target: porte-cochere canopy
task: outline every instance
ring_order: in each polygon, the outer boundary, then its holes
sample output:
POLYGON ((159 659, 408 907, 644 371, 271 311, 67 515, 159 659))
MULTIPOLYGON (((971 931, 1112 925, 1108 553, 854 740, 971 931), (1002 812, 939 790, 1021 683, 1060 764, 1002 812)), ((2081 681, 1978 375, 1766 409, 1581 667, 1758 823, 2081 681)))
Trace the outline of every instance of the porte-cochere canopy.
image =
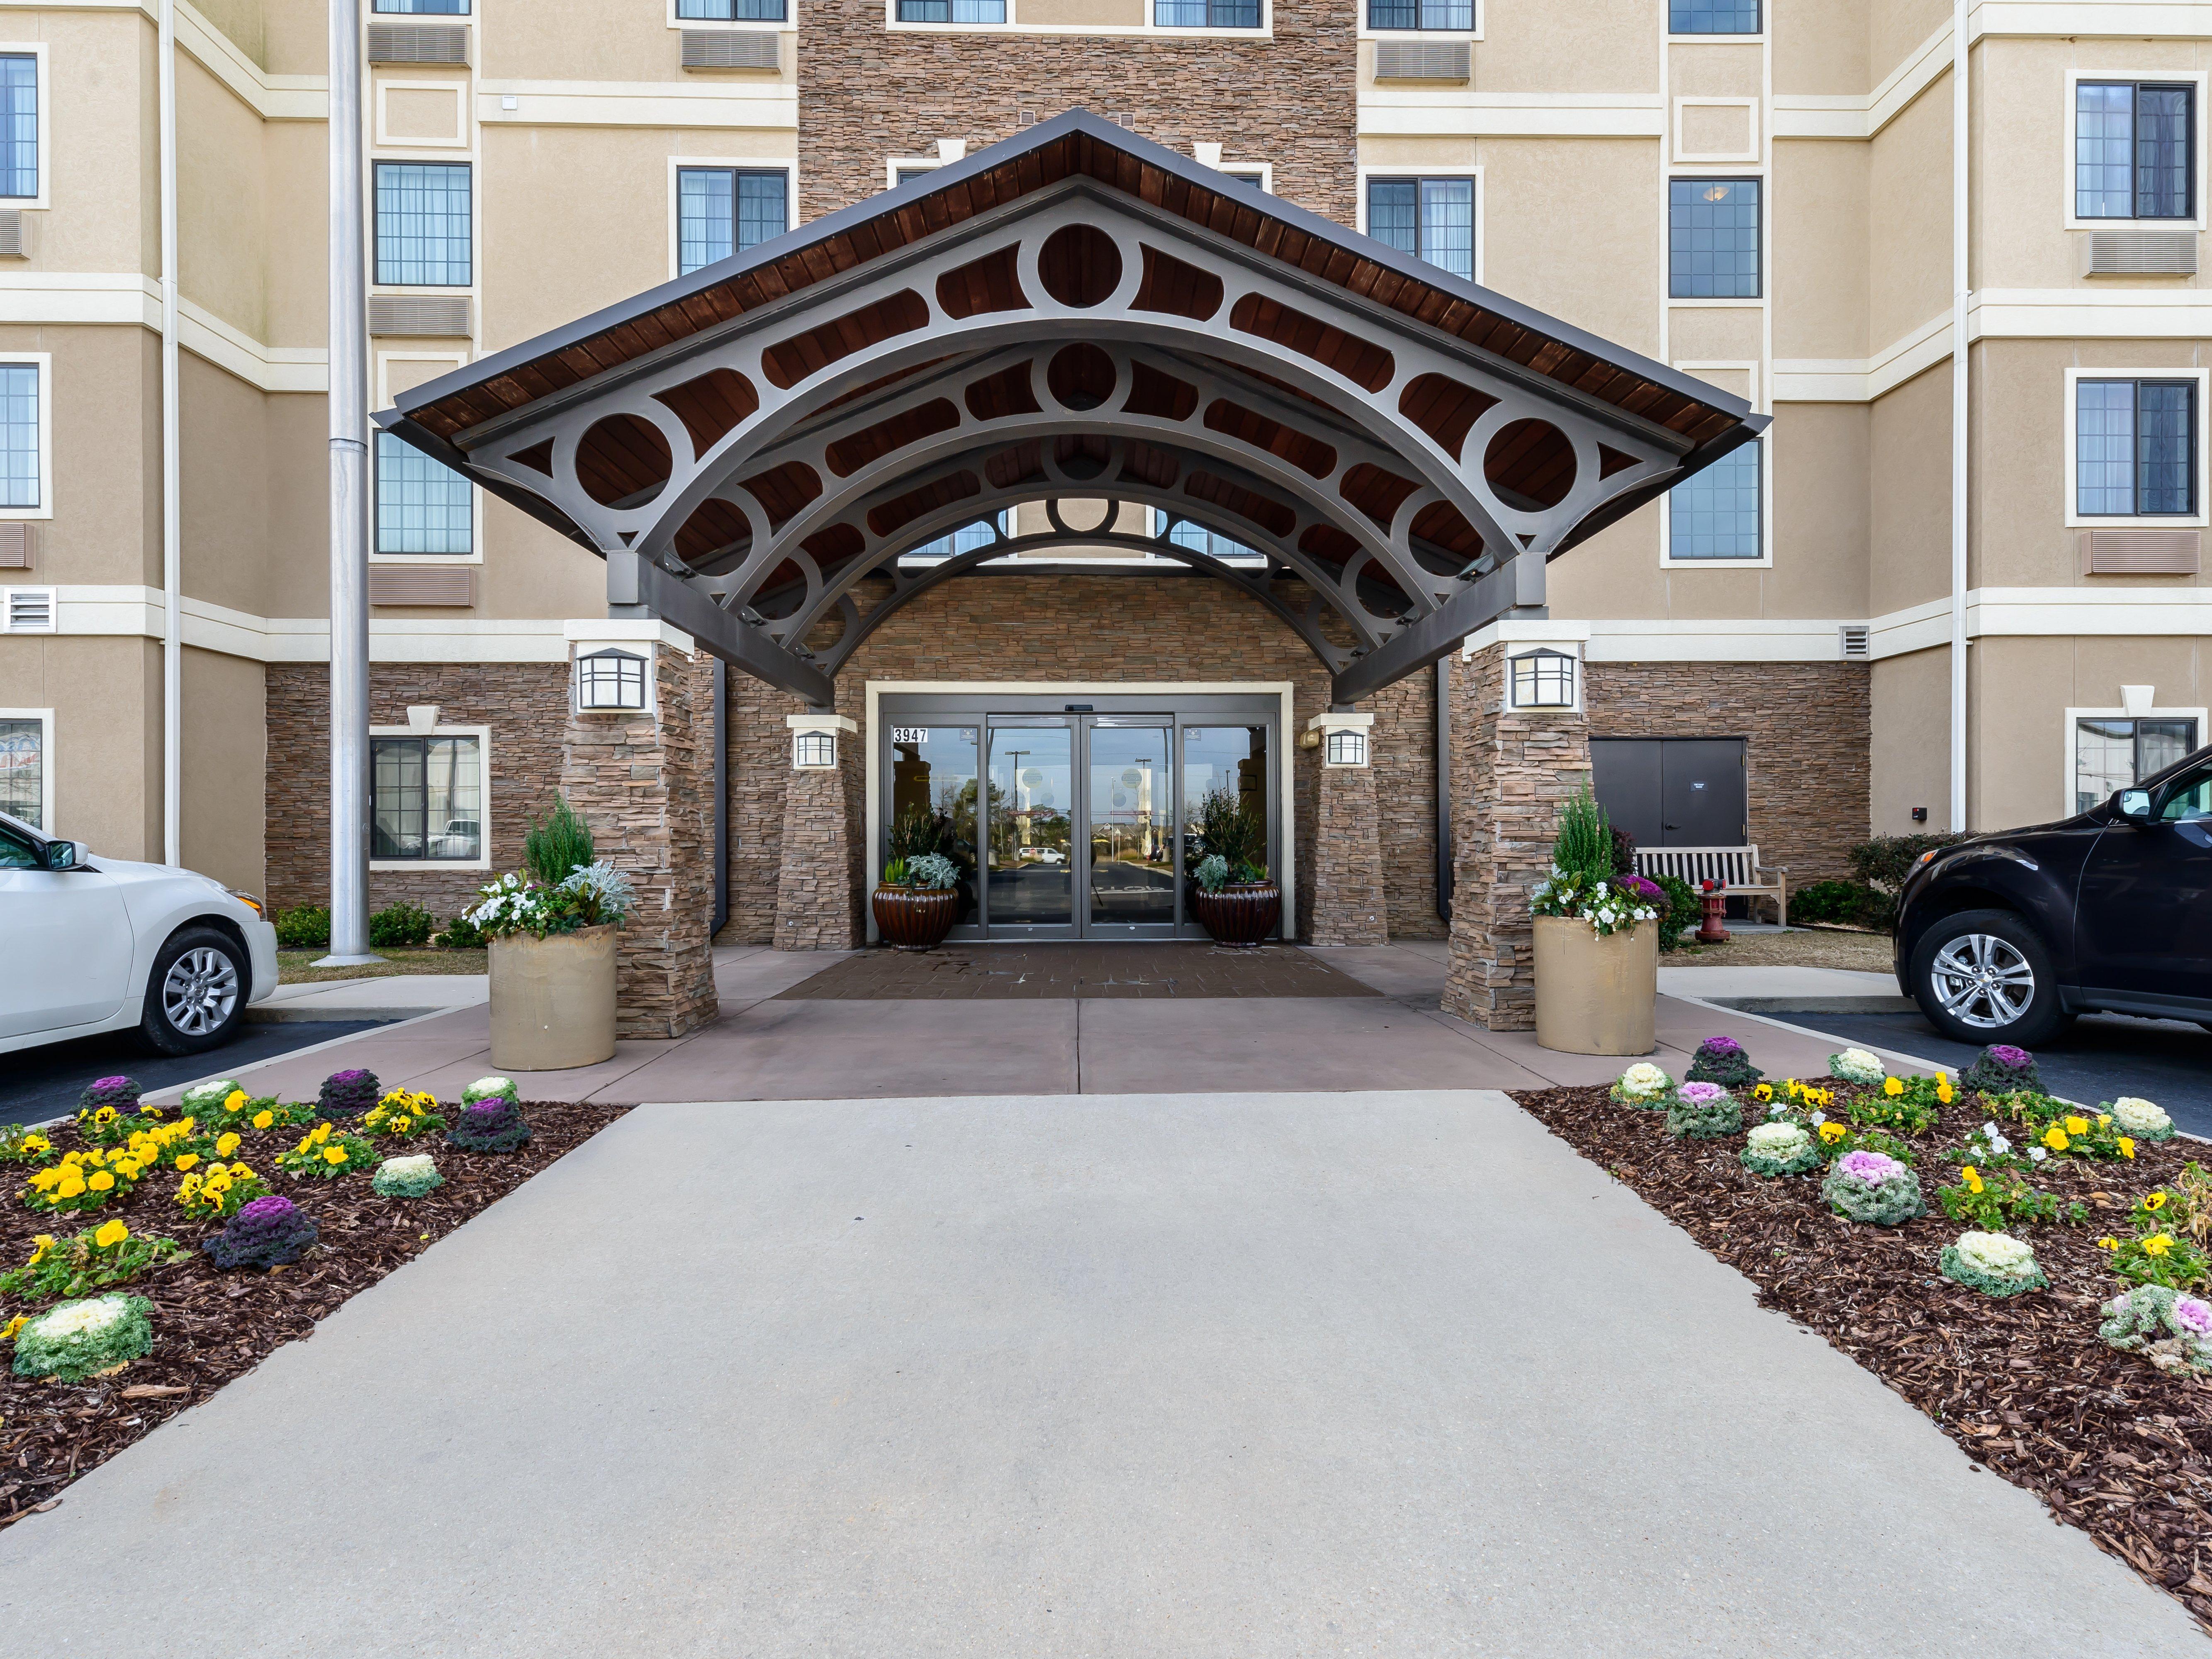
POLYGON ((1074 542, 1164 554, 1236 585, 1294 628, 1333 672, 1334 702, 1348 704, 1424 666, 1496 617, 1542 606, 1546 562, 1749 440, 1767 423, 1744 403, 1077 111, 763 245, 414 390, 380 424, 608 559, 611 610, 665 617, 714 654, 817 705, 831 702, 833 677, 873 628, 916 594, 992 559, 1074 542), (1103 501, 1157 508, 1265 555, 1231 564, 1157 537, 1073 526, 1064 504, 1103 501), (982 520, 994 540, 942 562, 901 563, 901 555, 982 520), (996 527, 1003 507, 1042 501, 1052 531, 1015 538, 996 527))

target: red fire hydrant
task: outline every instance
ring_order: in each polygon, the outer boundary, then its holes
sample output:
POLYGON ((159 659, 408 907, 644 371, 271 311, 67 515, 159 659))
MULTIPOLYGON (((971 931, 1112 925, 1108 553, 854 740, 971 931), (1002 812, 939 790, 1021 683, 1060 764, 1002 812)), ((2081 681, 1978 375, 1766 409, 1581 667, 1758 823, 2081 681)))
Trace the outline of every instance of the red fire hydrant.
POLYGON ((1695 937, 1700 944, 1717 944, 1727 942, 1730 936, 1724 925, 1726 897, 1720 883, 1706 879, 1701 884, 1703 894, 1703 922, 1695 937))

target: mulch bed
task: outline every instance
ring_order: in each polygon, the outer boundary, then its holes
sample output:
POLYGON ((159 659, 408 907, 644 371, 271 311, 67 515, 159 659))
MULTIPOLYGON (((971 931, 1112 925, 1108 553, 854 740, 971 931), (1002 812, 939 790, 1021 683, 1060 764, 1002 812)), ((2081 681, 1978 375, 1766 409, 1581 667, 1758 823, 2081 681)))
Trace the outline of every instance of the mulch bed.
MULTIPOLYGON (((2185 1139, 2140 1146, 2133 1162, 2100 1163, 2053 1157, 2038 1168, 2037 1186, 2092 1206, 2088 1225, 2040 1224, 2018 1232, 2033 1245, 2051 1289, 1994 1299, 1939 1275, 1937 1255, 1966 1227, 1942 1216, 1936 1189, 1958 1182, 1957 1167, 1936 1157, 1989 1120, 1959 1102, 1914 1146, 1929 1216, 1893 1228, 1855 1224, 1832 1213, 1820 1199, 1820 1174, 1774 1181, 1754 1176, 1737 1162, 1744 1138, 1670 1140, 1663 1114, 1615 1104, 1601 1086, 1521 1092, 1513 1098, 1555 1133, 1605 1169, 1758 1287, 1759 1301, 1825 1338, 1932 1419, 1977 1463, 2027 1489, 2154 1584, 2171 1592, 2212 1632, 2212 1383, 2164 1376, 2141 1358, 2109 1350, 2097 1336, 2100 1305, 2128 1286, 2106 1271, 2100 1235, 2128 1236, 2128 1207, 2192 1158, 2212 1162, 2212 1148, 2185 1139)), ((1836 1082, 1838 1116, 1851 1086, 1836 1082)), ((2000 1123, 2023 1146, 2028 1132, 2000 1123)))
MULTIPOLYGON (((115 1289, 153 1302, 154 1352, 112 1375, 76 1385, 15 1378, 3 1364, 13 1350, 0 1348, 0 1528, 58 1504, 66 1486, 182 1411, 252 1370, 280 1345, 313 1336, 317 1322, 524 1182, 628 1110, 628 1107, 526 1103, 532 1139, 514 1153, 481 1154, 455 1151, 436 1134, 410 1144, 380 1140, 392 1154, 430 1152, 446 1183, 420 1199, 377 1197, 366 1175, 298 1179, 275 1167, 276 1156, 300 1139, 300 1128, 245 1133, 238 1153, 277 1194, 290 1198, 318 1224, 319 1241, 293 1267, 221 1273, 198 1245, 224 1224, 189 1218, 173 1200, 179 1177, 167 1170, 144 1179, 129 1198, 83 1215, 33 1213, 18 1199, 27 1170, 0 1165, 0 1272, 22 1265, 40 1231, 64 1237, 118 1215, 135 1234, 171 1237, 191 1253, 115 1289)), ((73 1127, 47 1132, 61 1152, 82 1145, 73 1127)), ((0 1319, 55 1305, 47 1301, 0 1307, 0 1319)))

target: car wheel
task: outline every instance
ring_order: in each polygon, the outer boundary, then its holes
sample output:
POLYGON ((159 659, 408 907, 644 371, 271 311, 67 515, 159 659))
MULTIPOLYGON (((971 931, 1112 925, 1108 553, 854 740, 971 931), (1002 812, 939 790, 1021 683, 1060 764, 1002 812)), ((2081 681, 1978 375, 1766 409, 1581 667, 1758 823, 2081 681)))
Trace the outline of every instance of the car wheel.
POLYGON ((2055 971, 2042 940, 2021 918, 2009 911, 1987 909, 1966 912, 1944 918, 1929 927, 1914 947, 1911 970, 1911 994, 1925 1015, 1947 1037, 1982 1047, 1997 1042, 2030 1048, 2046 1042, 2070 1022, 2058 998, 2055 971))
POLYGON ((251 968, 242 947, 222 932, 208 927, 187 927, 172 937, 157 954, 147 984, 141 1030, 147 1042, 164 1054, 183 1054, 204 1051, 229 1040, 242 1021, 251 989, 251 968))

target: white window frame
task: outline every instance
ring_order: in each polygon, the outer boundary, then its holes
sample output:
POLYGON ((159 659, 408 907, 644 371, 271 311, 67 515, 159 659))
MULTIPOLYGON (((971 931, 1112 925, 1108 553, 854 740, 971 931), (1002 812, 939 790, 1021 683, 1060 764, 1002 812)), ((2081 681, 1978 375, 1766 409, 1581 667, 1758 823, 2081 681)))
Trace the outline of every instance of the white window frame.
POLYGON ((1370 179, 1393 178, 1435 179, 1469 179, 1473 184, 1474 257, 1472 281, 1479 286, 1484 284, 1486 246, 1485 199, 1485 165, 1480 163, 1464 167, 1395 163, 1357 166, 1355 172, 1356 228, 1362 235, 1369 234, 1369 185, 1370 179))
MULTIPOLYGON (((370 738, 474 737, 479 743, 480 791, 479 822, 481 856, 476 860, 371 860, 372 872, 437 871, 441 870, 489 871, 491 867, 493 770, 491 728, 488 726, 441 724, 432 726, 372 726, 370 738)), ((374 811, 374 778, 371 769, 368 805, 372 818, 374 811)))
POLYGON ((2117 69, 2099 71, 2069 68, 2065 81, 2063 224, 2069 230, 2204 230, 2207 227, 2206 208, 2208 149, 2206 106, 2208 71, 2117 69), (2081 218, 2076 215, 2078 85, 2084 82, 2097 83, 2124 82, 2193 85, 2193 141, 2194 216, 2190 218, 2081 218))
POLYGON ((51 520, 54 516, 52 407, 54 384, 51 352, 0 352, 0 363, 35 365, 38 370, 39 428, 39 492, 40 505, 36 507, 0 507, 0 520, 51 520))
POLYGON ((2061 799, 2064 808, 2062 817, 2073 817, 2078 774, 2079 722, 2084 720, 2195 720, 2197 745, 2202 748, 2208 741, 2208 719, 2212 719, 2212 711, 2203 707, 2087 708, 2069 707, 2064 710, 2063 764, 2061 799))
POLYGON ((1402 41, 1482 42, 1488 0, 1474 0, 1473 27, 1471 30, 1375 29, 1369 24, 1370 0, 1356 0, 1358 23, 1356 39, 1362 40, 1402 41))
POLYGON ((997 31, 1017 33, 1073 35, 1088 37, 1146 36, 1188 39, 1267 40, 1273 39, 1273 0, 1261 0, 1261 21, 1256 28, 1186 27, 1158 25, 1154 22, 1156 0, 1144 0, 1145 21, 1139 24, 1026 23, 1020 19, 1020 0, 1006 0, 1007 20, 1002 23, 968 23, 902 21, 897 18, 897 0, 884 0, 884 27, 887 31, 960 33, 997 31))
MULTIPOLYGON (((369 462, 370 480, 368 562, 416 568, 430 565, 482 565, 484 562, 485 505, 488 493, 471 482, 472 551, 468 554, 385 554, 375 551, 378 540, 376 518, 379 481, 375 428, 372 421, 369 462)), ((466 366, 473 358, 468 350, 403 349, 375 351, 374 362, 375 401, 372 410, 392 408, 394 398, 390 386, 389 367, 392 362, 435 364, 440 374, 466 366)))
POLYGON ((718 19, 682 18, 678 15, 677 0, 665 0, 665 27, 674 30, 707 30, 775 32, 796 32, 799 25, 799 11, 802 0, 785 0, 787 15, 784 20, 718 19))
POLYGON ((2212 393, 2212 368, 2130 366, 2125 368, 2067 368, 2063 402, 2063 487, 2066 527, 2102 529, 2206 527, 2212 520, 2212 478, 2208 478, 2208 459, 2212 459, 2212 449, 2208 449, 2208 393, 2212 393), (2082 380, 2193 380, 2196 385, 2196 514, 2190 515, 2081 515, 2078 511, 2078 385, 2082 380))
MULTIPOLYGON (((1660 567, 1663 569, 1705 570, 1771 569, 1775 564, 1775 477, 1776 426, 1771 424, 1754 441, 1761 445, 1761 556, 1753 560, 1687 557, 1676 559, 1671 546, 1671 508, 1669 498, 1662 495, 1659 523, 1660 567)), ((1712 372, 1739 372, 1747 374, 1753 412, 1772 415, 1771 402, 1762 396, 1765 388, 1760 363, 1755 360, 1680 360, 1672 367, 1711 382, 1712 372)), ((1729 301, 1720 303, 1740 304, 1764 302, 1729 301)), ((1714 380, 1717 389, 1727 390, 1714 380)))
POLYGON ((678 155, 667 159, 665 184, 667 240, 667 269, 672 281, 680 276, 680 226, 679 172, 689 169, 739 169, 756 172, 780 171, 786 175, 787 234, 802 223, 798 192, 797 161, 787 157, 736 157, 678 155))
MULTIPOLYGON (((374 112, 374 145, 380 149, 472 149, 467 82, 459 81, 380 80, 376 83, 374 112), (455 136, 448 138, 430 138, 410 136, 394 136, 389 131, 386 99, 392 91, 446 93, 454 99, 456 112, 455 136)), ((476 181, 471 178, 472 198, 476 181)))
POLYGON ((41 725, 40 750, 40 799, 45 822, 33 826, 44 836, 54 837, 58 819, 55 808, 54 787, 55 767, 54 756, 56 712, 53 708, 0 708, 0 720, 37 720, 41 725))
POLYGON ((468 295, 472 330, 480 330, 483 276, 483 181, 477 174, 482 162, 475 149, 474 131, 478 125, 464 109, 465 130, 471 134, 469 143, 456 155, 386 154, 382 142, 373 144, 366 161, 365 202, 368 282, 370 292, 377 294, 438 296, 468 295), (465 166, 471 174, 471 281, 467 285, 388 283, 379 281, 376 275, 380 252, 376 172, 380 162, 410 166, 465 166))
POLYGON ((0 42, 0 54, 33 56, 35 59, 35 94, 38 102, 38 189, 35 196, 28 198, 0 198, 0 208, 21 210, 44 210, 51 208, 52 153, 51 129, 52 112, 49 46, 40 41, 0 42))
POLYGON ((1768 40, 1775 0, 1760 0, 1761 30, 1755 33, 1674 33, 1671 28, 1671 6, 1667 0, 1661 0, 1661 40, 1667 45, 1683 43, 1693 45, 1708 42, 1734 45, 1764 43, 1768 40))

